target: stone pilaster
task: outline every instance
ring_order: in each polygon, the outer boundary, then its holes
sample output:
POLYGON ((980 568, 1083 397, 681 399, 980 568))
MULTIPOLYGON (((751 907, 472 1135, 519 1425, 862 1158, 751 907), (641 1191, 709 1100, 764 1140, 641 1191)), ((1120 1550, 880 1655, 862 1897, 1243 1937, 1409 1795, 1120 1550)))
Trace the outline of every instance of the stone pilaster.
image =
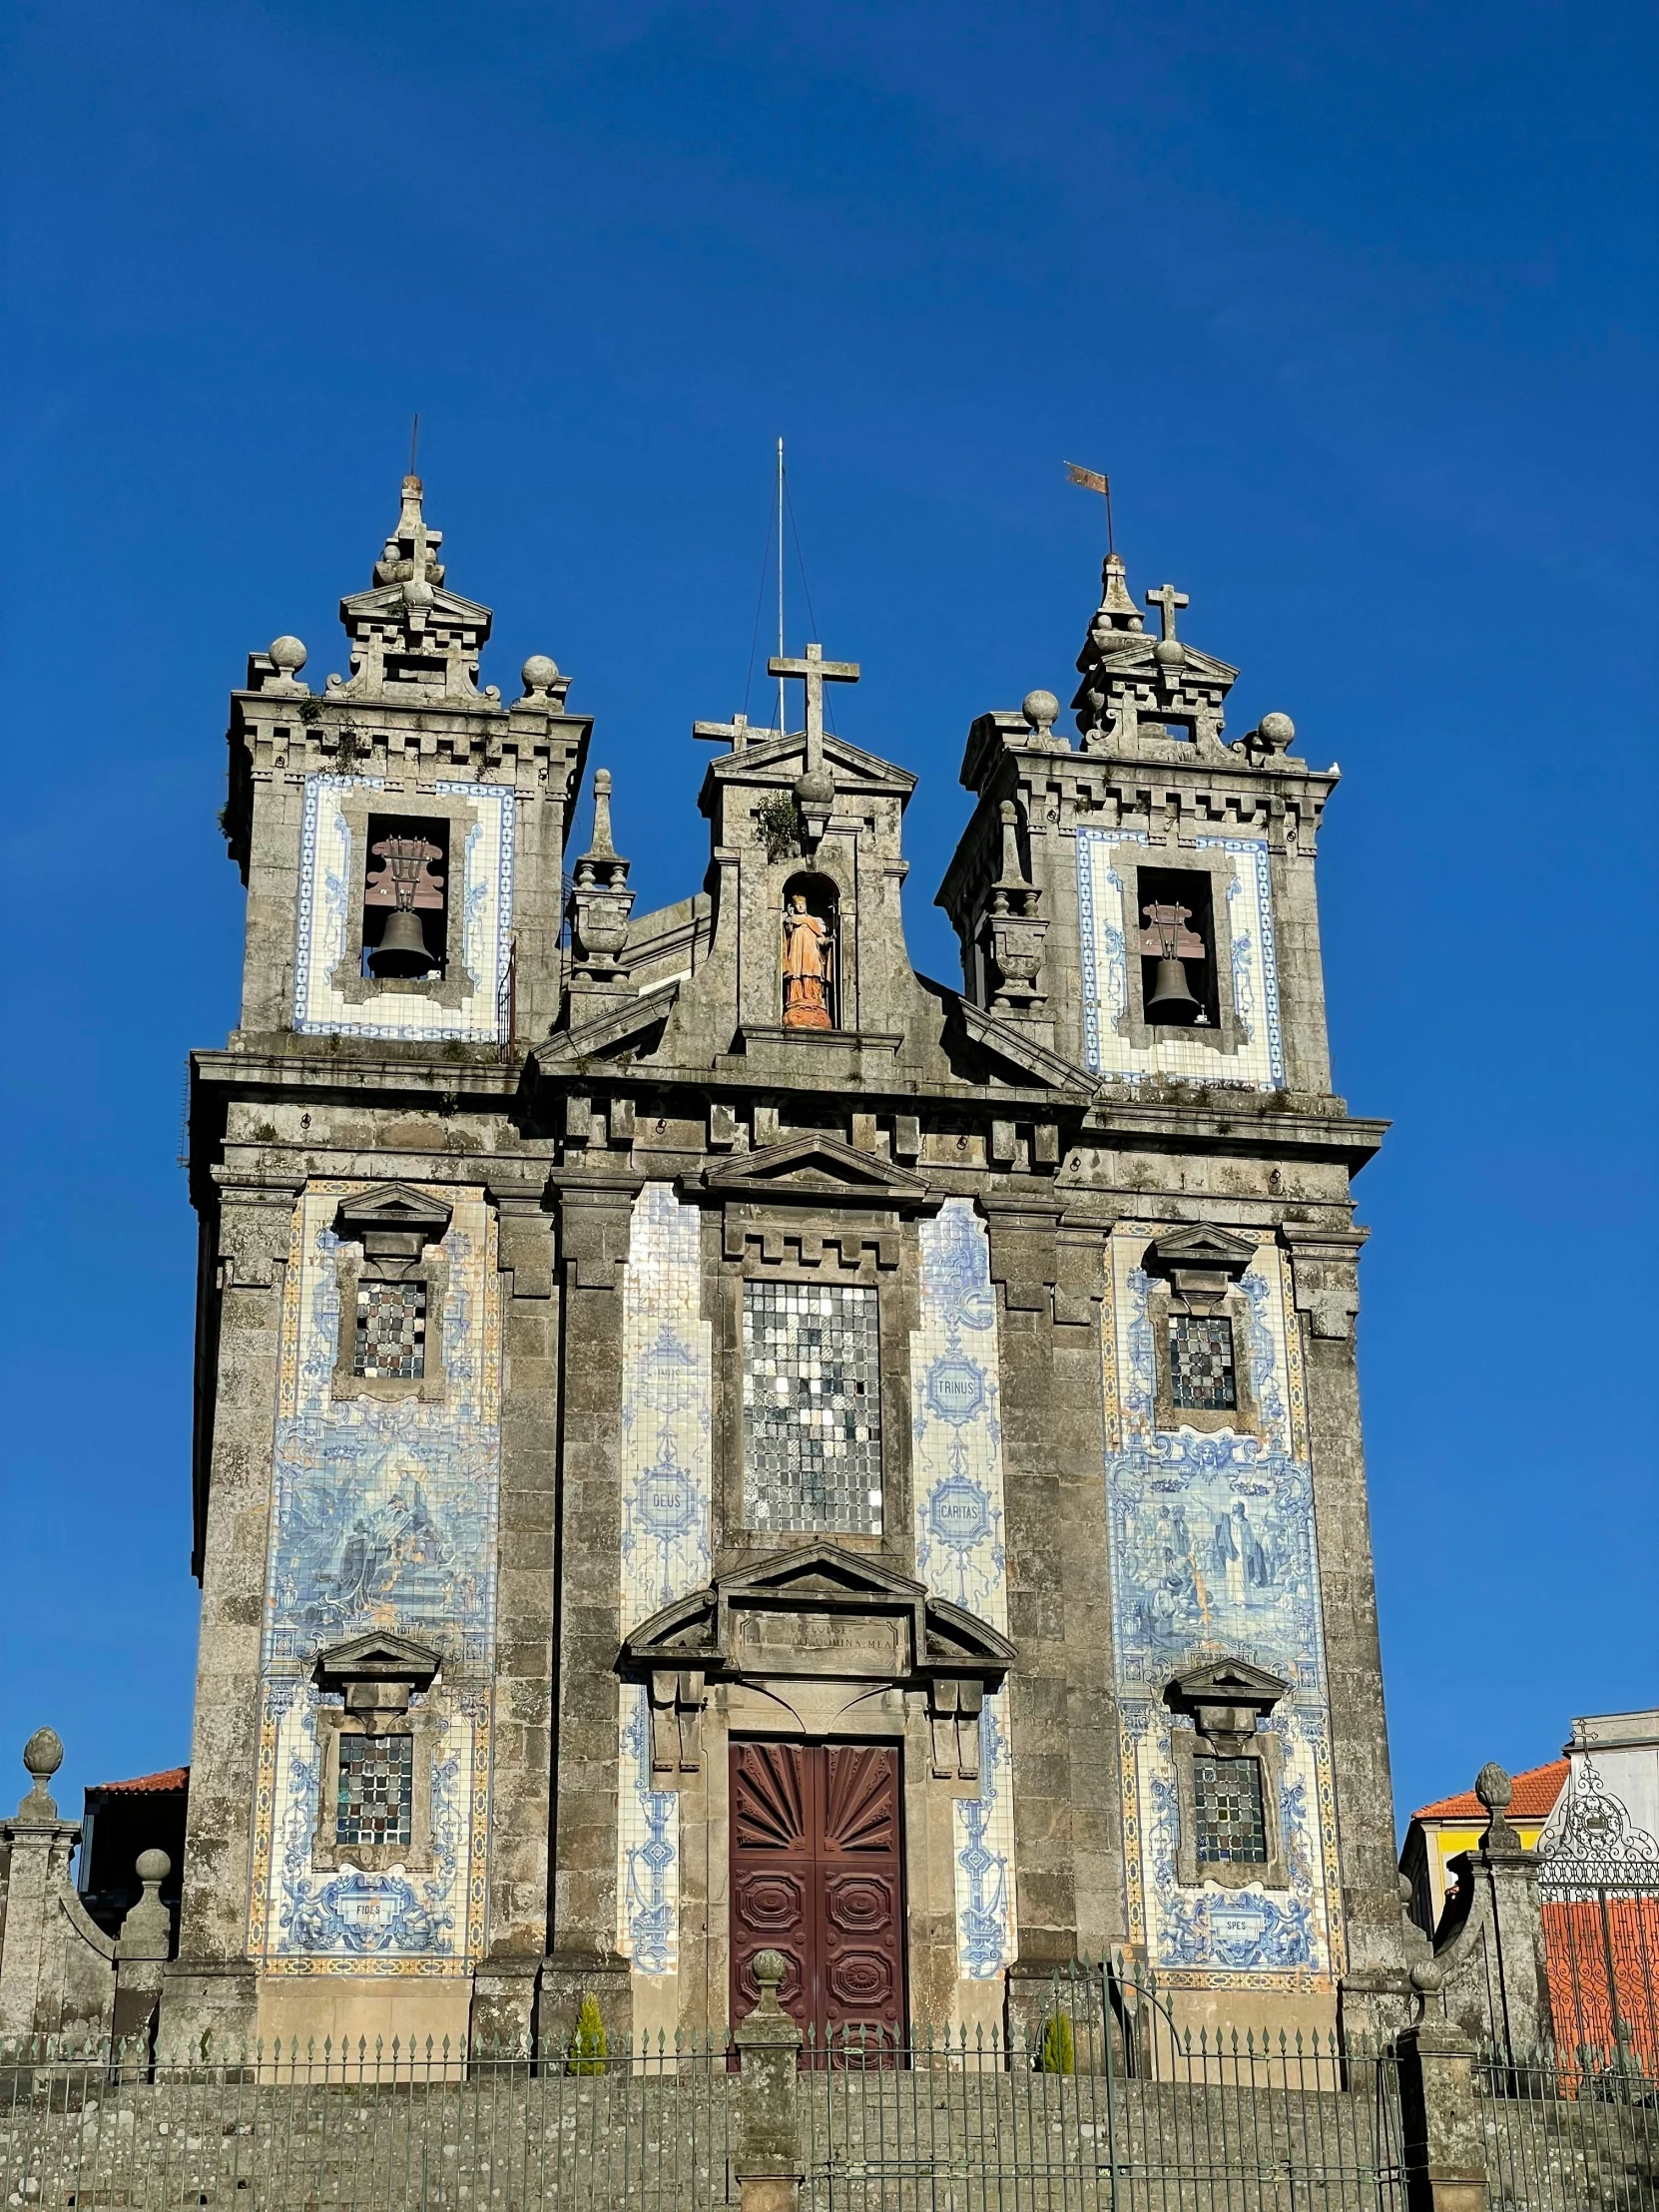
POLYGON ((496 1188, 503 1283, 503 1375, 489 1910, 486 1953, 475 1971, 471 2027, 474 2040, 486 2046, 522 2045, 531 2034, 538 1967, 547 1947, 553 1742, 553 1647, 555 1612, 555 1519, 558 1493, 559 1316, 551 1222, 539 1175, 532 1184, 496 1188))
POLYGON ((210 2032, 219 2044, 253 2043, 256 2026, 256 1968, 246 1951, 252 1833, 252 1789, 258 1766, 261 1652, 284 1283, 298 1183, 235 1184, 221 1171, 217 1233, 211 1244, 219 1287, 219 1336, 203 1353, 217 1364, 217 1383, 204 1374, 198 1386, 212 1393, 215 1409, 204 1548, 204 1574, 179 1954, 168 1970, 161 2028, 162 2053, 182 2057, 210 2032))
POLYGON ((617 1951, 618 1747, 619 1685, 615 1667, 622 1634, 619 1555, 625 1266, 628 1259, 632 1204, 645 1178, 575 1151, 550 1179, 558 1204, 563 1388, 560 1421, 555 1779, 551 1944, 540 1975, 539 2033, 550 2042, 569 2036, 584 1992, 595 1993, 612 2042, 632 2032, 628 1963, 617 1951))
POLYGON ((1349 1226, 1290 1222, 1280 1232, 1291 1253, 1294 1302, 1302 1330, 1329 1691, 1349 1974, 1344 2019, 1363 2028, 1394 2024, 1389 2009, 1406 1987, 1386 1730, 1354 1333, 1358 1309, 1357 1260, 1366 1232, 1349 1226))
POLYGON ((1051 1197, 987 1195, 991 1275, 999 1291, 1001 1418, 1007 1528, 1009 1632, 1019 1654, 1009 1678, 1019 1956, 1010 1978, 1010 2006, 1019 2014, 1018 1984, 1078 1955, 1080 1948, 1099 1949, 1120 1930, 1114 1771, 1116 1736, 1103 1497, 1098 1321, 1102 1253, 1098 1234, 1060 1232, 1058 1206, 1051 1197))

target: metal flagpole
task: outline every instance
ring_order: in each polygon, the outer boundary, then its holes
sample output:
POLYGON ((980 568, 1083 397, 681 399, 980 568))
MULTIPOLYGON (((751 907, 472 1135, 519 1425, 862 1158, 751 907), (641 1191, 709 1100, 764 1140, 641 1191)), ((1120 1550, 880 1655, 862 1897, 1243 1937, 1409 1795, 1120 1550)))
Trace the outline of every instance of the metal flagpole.
MULTIPOLYGON (((777 448, 777 523, 778 557, 778 659, 785 658, 785 565, 784 540, 785 500, 785 441, 780 435, 777 448)), ((787 729, 785 679, 779 679, 778 727, 781 734, 787 729)))

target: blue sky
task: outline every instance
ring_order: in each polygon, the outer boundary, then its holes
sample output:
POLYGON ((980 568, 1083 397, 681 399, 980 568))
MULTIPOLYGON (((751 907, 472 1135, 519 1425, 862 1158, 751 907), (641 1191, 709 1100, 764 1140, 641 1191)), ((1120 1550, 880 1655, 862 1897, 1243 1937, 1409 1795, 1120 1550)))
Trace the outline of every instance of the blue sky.
POLYGON ((184 1056, 234 1023, 241 891, 218 836, 226 692, 278 631, 306 640, 312 682, 343 663, 334 602, 369 581, 419 408, 422 469, 454 585, 498 610, 488 677, 508 687, 528 651, 555 655, 617 781, 615 824, 645 905, 685 893, 703 871, 691 722, 743 704, 776 435, 783 432, 820 637, 865 672, 838 725, 923 778, 908 819, 907 929, 918 966, 952 972, 933 892, 966 807, 955 778, 967 722, 1042 683, 1065 696, 1099 578, 1099 504, 1063 482, 1063 458, 1110 469, 1134 589, 1172 579, 1192 596, 1182 633, 1242 667, 1232 727, 1287 709, 1310 760, 1344 767, 1321 847, 1338 1087, 1396 1126, 1358 1192, 1369 1225, 1362 1355, 1393 1756, 1401 1805, 1554 1755, 1571 1714, 1655 1703, 1651 1137, 1654 893, 1645 824, 1653 700, 1653 18, 1633 6, 881 5, 335 6, 13 0, 0 72, 6 402, 0 422, 7 714, 11 1179, 0 1771, 41 1719, 65 1735, 67 1788, 187 1758, 196 1604, 187 1572, 194 1229, 175 1155, 184 1056))

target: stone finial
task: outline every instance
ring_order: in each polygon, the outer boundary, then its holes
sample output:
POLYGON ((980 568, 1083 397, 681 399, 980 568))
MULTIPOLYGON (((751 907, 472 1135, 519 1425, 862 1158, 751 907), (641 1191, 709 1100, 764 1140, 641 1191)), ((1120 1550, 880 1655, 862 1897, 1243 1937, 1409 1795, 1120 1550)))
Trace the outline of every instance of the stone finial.
POLYGON ((1127 586, 1126 565, 1122 557, 1113 552, 1104 560, 1102 571, 1102 597, 1100 613, 1116 618, 1110 626, 1115 629, 1139 633, 1143 626, 1143 619, 1127 586))
POLYGON ((535 654, 525 660, 521 672, 525 699, 547 698, 560 673, 555 661, 550 656, 535 654))
POLYGON ((1480 1770, 1475 1780, 1474 1793, 1488 1813, 1503 1813, 1512 1801, 1513 1789, 1511 1777, 1498 1763, 1488 1761, 1480 1770))
POLYGON ((305 664, 308 656, 305 646, 298 638, 289 634, 283 634, 273 640, 268 650, 268 657, 283 681, 291 681, 305 664))
POLYGON ((1505 1816, 1513 1795, 1513 1784, 1508 1772, 1495 1762, 1488 1762, 1480 1769, 1474 1784, 1475 1795, 1488 1815, 1488 1825, 1481 1847, 1483 1852, 1520 1850, 1519 1837, 1505 1816))
POLYGON ((170 1855, 153 1847, 139 1854, 135 1867, 143 1887, 140 1899, 124 1917, 118 1936, 118 1956, 122 1958, 167 1958, 171 1945, 171 1917, 160 1897, 160 1887, 172 1870, 170 1855))
POLYGON ((1286 753, 1297 735, 1292 717, 1276 710, 1263 716, 1258 726, 1258 733, 1264 746, 1276 753, 1286 753))
POLYGON ((1036 743, 1043 744, 1052 742, 1053 727, 1061 708, 1055 694, 1039 687, 1028 692, 1022 702, 1021 711, 1036 743))
POLYGON ((1020 850, 1019 810, 1011 799, 999 805, 1000 842, 1000 872, 993 884, 982 928, 982 942, 989 963, 992 1011, 1029 1016, 1040 1014, 1046 995, 1040 986, 1040 970, 1048 919, 1041 913, 1042 891, 1029 881, 1020 850))
POLYGON ((39 1728, 31 1734, 23 1749, 23 1764, 31 1776, 31 1787, 20 1803, 17 1818, 21 1820, 57 1821, 58 1807, 47 1787, 48 1781, 62 1765, 65 1754, 61 1738, 50 1726, 39 1728))
POLYGON ((769 1948, 756 1953, 751 1962, 751 1968, 760 1991, 759 2000, 750 2017, 756 2012, 774 2014, 782 2012, 779 1993, 788 1972, 788 1960, 782 1952, 769 1948))
POLYGON ((630 862, 615 851, 611 818, 612 776, 603 768, 595 773, 593 830, 589 849, 576 861, 569 905, 572 957, 571 978, 573 993, 581 996, 626 985, 626 971, 621 958, 635 894, 628 882, 630 862))

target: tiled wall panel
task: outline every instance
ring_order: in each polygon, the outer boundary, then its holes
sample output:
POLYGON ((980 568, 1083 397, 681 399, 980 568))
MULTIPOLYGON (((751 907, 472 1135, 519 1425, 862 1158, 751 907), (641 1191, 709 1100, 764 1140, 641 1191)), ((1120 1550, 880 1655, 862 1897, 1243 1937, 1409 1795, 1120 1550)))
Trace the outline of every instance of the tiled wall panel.
POLYGON ((1150 1282, 1140 1263, 1153 1229, 1126 1222, 1111 1237, 1103 1331, 1108 1446, 1106 1470, 1115 1661, 1122 1728, 1122 1796, 1130 1940, 1146 1943, 1151 1964, 1179 1984, 1222 1987, 1272 1978, 1287 1987, 1328 1987, 1344 1960, 1329 1717, 1301 1350, 1281 1251, 1265 1239, 1241 1284, 1249 1309, 1248 1343, 1242 1346, 1264 1434, 1157 1429, 1150 1282), (1178 1811, 1165 1689, 1176 1674, 1221 1655, 1244 1658, 1289 1681, 1291 1690, 1267 1724, 1283 1745, 1283 1822, 1288 1888, 1177 1883, 1178 1811))
POLYGON ((500 1305, 494 1218, 480 1194, 433 1193, 452 1205, 443 1329, 447 1389, 442 1401, 332 1396, 339 1336, 338 1241, 331 1227, 341 1199, 365 1185, 313 1182, 298 1201, 286 1277, 267 1584, 249 1950, 273 1973, 457 1973, 481 1952, 484 1936, 499 1463, 500 1305), (432 1867, 428 1872, 313 1870, 310 1857, 322 1778, 316 1716, 323 1697, 310 1678, 318 1651, 375 1628, 402 1634, 437 1648, 444 1662, 432 1698, 444 1716, 432 1779, 432 1867))
MULTIPOLYGON (((700 1213, 678 1202, 669 1184, 648 1184, 634 1204, 624 1292, 624 1340, 621 1557, 623 1632, 629 1633, 674 1599, 706 1585, 711 1577, 711 1330, 701 1316, 700 1213)), ((678 1970, 678 1797, 650 1789, 647 1694, 643 1686, 624 1685, 621 1706, 618 1901, 618 1948, 639 1971, 660 1976, 678 1970)))
MULTIPOLYGON (((970 1200, 952 1199, 919 1227, 921 1270, 920 1328, 911 1335, 911 1368, 916 1574, 933 1594, 948 1599, 1005 1634, 1007 1607, 996 1307, 985 1229, 970 1200)), ((970 1979, 991 1979, 1011 1961, 1017 1950, 1012 1800, 1005 1692, 987 1699, 981 1723, 980 1797, 955 1804, 955 1896, 959 1971, 970 1979)))

